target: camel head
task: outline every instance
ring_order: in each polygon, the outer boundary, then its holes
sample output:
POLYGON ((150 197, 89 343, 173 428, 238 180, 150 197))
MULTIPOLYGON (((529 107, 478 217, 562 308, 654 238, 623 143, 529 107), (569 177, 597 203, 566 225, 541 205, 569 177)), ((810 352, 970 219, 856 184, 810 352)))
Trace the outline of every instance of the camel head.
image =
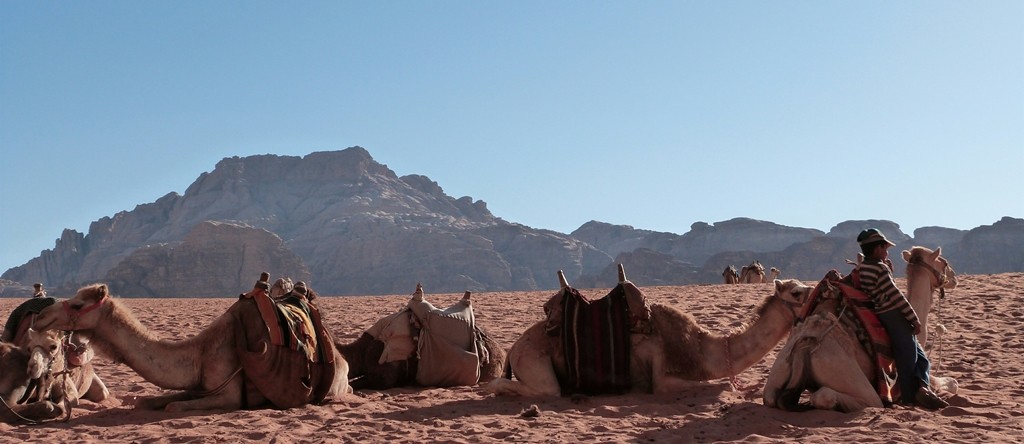
POLYGON ((72 332, 65 340, 66 348, 65 353, 67 362, 70 366, 79 367, 91 361, 95 354, 91 346, 91 340, 87 333, 79 332, 72 332))
POLYGON ((907 279, 915 279, 919 276, 927 277, 931 281, 931 288, 954 289, 957 285, 957 279, 954 270, 947 260, 941 256, 941 246, 933 250, 920 246, 915 246, 908 250, 902 251, 902 257, 907 263, 907 279))
POLYGON ((92 329, 99 325, 105 313, 109 313, 111 305, 111 297, 107 284, 93 284, 79 289, 75 296, 60 303, 56 303, 42 310, 35 321, 36 326, 41 330, 51 329, 68 331, 87 330, 92 329))
POLYGON ((48 372, 52 365, 62 359, 62 340, 63 336, 62 332, 54 330, 46 331, 37 331, 29 327, 27 331, 27 340, 25 348, 30 354, 27 369, 28 376, 32 379, 38 379, 48 372))
POLYGON ((810 297, 813 287, 805 285, 801 281, 794 279, 779 280, 775 278, 774 282, 775 290, 774 297, 787 303, 795 318, 799 313, 805 304, 809 302, 810 297))

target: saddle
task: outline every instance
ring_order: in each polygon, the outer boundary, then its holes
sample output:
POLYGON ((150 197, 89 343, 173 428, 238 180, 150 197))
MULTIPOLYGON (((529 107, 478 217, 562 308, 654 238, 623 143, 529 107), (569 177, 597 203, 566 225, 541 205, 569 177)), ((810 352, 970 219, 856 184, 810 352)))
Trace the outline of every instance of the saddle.
POLYGON ((334 341, 328 330, 323 326, 319 309, 308 300, 305 293, 294 291, 276 300, 269 296, 266 280, 263 276, 251 292, 240 295, 240 299, 250 299, 254 301, 269 333, 270 343, 263 343, 261 348, 250 350, 251 345, 241 329, 236 330, 236 348, 247 383, 253 384, 273 404, 279 408, 296 407, 310 402, 318 403, 326 399, 334 378, 334 341), (306 359, 293 359, 296 353, 306 359))
POLYGON ((859 288, 859 275, 856 269, 849 275, 844 277, 836 270, 830 270, 810 294, 811 301, 807 306, 801 319, 810 314, 821 300, 830 297, 840 298, 841 302, 836 308, 838 312, 834 313, 847 330, 853 332, 862 346, 874 359, 876 371, 874 385, 883 404, 890 405, 901 396, 896 381, 897 372, 889 336, 873 309, 873 304, 868 295, 859 288), (838 289, 838 294, 829 294, 829 287, 838 289))
POLYGON ((439 387, 473 385, 479 381, 481 362, 488 362, 487 349, 483 345, 481 336, 475 324, 475 316, 469 298, 462 299, 446 309, 439 309, 421 298, 413 298, 407 306, 421 325, 417 346, 418 366, 416 373, 416 383, 423 386, 439 387))
MULTIPOLYGON (((598 394, 622 394, 631 388, 630 374, 631 344, 630 336, 634 329, 629 297, 633 292, 628 292, 625 284, 620 283, 601 299, 590 301, 575 288, 567 287, 564 292, 561 328, 562 345, 566 360, 566 380, 560 382, 564 392, 593 395, 598 394)), ((649 328, 650 311, 645 312, 649 328)))

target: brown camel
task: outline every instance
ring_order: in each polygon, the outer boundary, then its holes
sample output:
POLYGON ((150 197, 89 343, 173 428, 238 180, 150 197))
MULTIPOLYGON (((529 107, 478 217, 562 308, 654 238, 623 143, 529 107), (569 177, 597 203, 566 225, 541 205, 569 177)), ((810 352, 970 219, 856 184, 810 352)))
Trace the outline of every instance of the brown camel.
MULTIPOLYGON (((272 343, 271 333, 258 305, 274 304, 267 292, 269 276, 264 274, 254 290, 245 294, 209 326, 194 336, 180 341, 162 340, 143 326, 120 300, 111 296, 105 284, 95 284, 81 288, 73 298, 44 309, 36 322, 39 329, 88 330, 95 348, 116 362, 124 362, 146 380, 162 388, 183 391, 143 400, 136 407, 179 411, 216 409, 231 410, 270 405, 281 409, 324 401, 351 391, 347 381, 348 367, 343 357, 331 346, 333 340, 324 328, 306 334, 316 335, 322 354, 318 359, 310 359, 309 353, 272 343)), ((314 325, 319 324, 319 311, 311 304, 310 312, 314 325)))
POLYGON ((759 261, 755 260, 750 265, 742 267, 740 273, 740 283, 764 283, 765 275, 764 267, 759 261))
POLYGON ((946 290, 956 289, 957 283, 955 272, 947 260, 941 256, 941 246, 933 251, 927 247, 915 246, 908 250, 902 251, 902 257, 907 263, 906 272, 908 289, 906 294, 923 327, 917 337, 921 346, 925 347, 928 337, 927 320, 934 302, 934 294, 937 289, 943 298, 946 290))
MULTIPOLYGON (((359 337, 356 341, 348 344, 335 343, 338 350, 349 363, 349 381, 354 390, 367 389, 383 389, 416 384, 416 375, 419 363, 416 338, 420 337, 422 326, 425 320, 417 317, 414 311, 407 306, 395 313, 379 320, 359 337)), ((501 375, 505 359, 505 352, 481 326, 475 325, 486 359, 479 360, 479 383, 486 383, 501 375)), ((423 302, 423 286, 418 284, 409 303, 423 302)), ((471 293, 467 291, 462 301, 469 301, 471 293)))
MULTIPOLYGON (((834 313, 851 317, 853 311, 842 309, 841 291, 826 280, 819 302, 805 320, 797 325, 787 342, 777 355, 768 375, 763 396, 764 405, 785 410, 804 410, 812 408, 850 412, 858 411, 868 407, 883 407, 883 402, 875 386, 878 369, 875 361, 862 344, 849 322, 842 322, 834 313), (799 400, 804 391, 810 391, 809 404, 800 404, 799 400)), ((958 382, 950 377, 938 377, 931 375, 930 384, 933 389, 955 394, 958 389, 958 382)), ((922 329, 927 327, 922 319, 922 329)))
POLYGON ((725 268, 722 274, 724 279, 725 284, 739 284, 739 274, 736 269, 734 265, 730 265, 725 268))
POLYGON ((19 403, 33 388, 33 379, 27 370, 29 365, 30 353, 27 349, 20 348, 10 343, 0 342, 0 420, 8 423, 41 421, 59 417, 63 411, 62 407, 55 403, 48 400, 19 403))
POLYGON ((775 267, 771 267, 768 275, 763 282, 773 282, 773 281, 778 279, 781 273, 779 269, 775 267))
MULTIPOLYGON (((645 332, 630 334, 631 352, 629 375, 631 390, 659 393, 680 392, 692 387, 695 382, 734 376, 758 362, 789 332, 811 289, 795 280, 775 281, 775 293, 767 297, 757 308, 754 320, 738 333, 719 335, 700 327, 692 316, 677 309, 659 304, 649 305, 651 329, 645 332)), ((563 274, 559 272, 561 289, 544 305, 549 317, 528 328, 509 350, 508 360, 514 381, 506 371, 506 377, 493 380, 485 388, 492 393, 532 397, 561 395, 562 391, 559 381, 566 380, 567 364, 558 326, 558 316, 551 316, 570 288, 563 274)), ((626 279, 620 264, 618 277, 630 301, 645 300, 642 291, 626 279)), ((631 315, 644 310, 630 303, 631 315)))

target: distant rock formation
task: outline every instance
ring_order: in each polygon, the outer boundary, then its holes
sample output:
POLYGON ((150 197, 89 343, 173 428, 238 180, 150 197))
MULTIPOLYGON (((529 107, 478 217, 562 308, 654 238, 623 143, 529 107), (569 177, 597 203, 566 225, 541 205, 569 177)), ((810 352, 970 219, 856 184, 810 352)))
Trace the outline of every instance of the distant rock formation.
POLYGON ((115 294, 124 294, 136 297, 219 297, 236 295, 251 284, 264 271, 272 272, 272 278, 288 276, 295 281, 310 281, 311 275, 299 257, 286 247, 278 236, 266 230, 230 223, 208 221, 198 224, 180 243, 151 245, 137 249, 108 272, 103 281, 108 283, 115 294))
POLYGON ((616 257, 614 262, 595 274, 581 276, 576 282, 570 282, 575 288, 612 288, 618 283, 618 264, 622 264, 626 272, 627 278, 638 286, 690 285, 705 282, 700 269, 669 255, 645 248, 639 248, 633 251, 621 253, 616 257))
MULTIPOLYGON (((194 294, 194 275, 160 274, 162 264, 174 264, 182 273, 188 256, 217 257, 233 265, 241 265, 210 249, 250 253, 237 245, 209 242, 188 242, 189 236, 201 236, 213 227, 196 228, 210 221, 265 230, 282 238, 285 249, 271 248, 265 240, 258 244, 269 254, 298 256, 310 274, 310 286, 325 295, 401 293, 422 281, 435 291, 528 290, 557 286, 557 281, 546 277, 562 267, 572 279, 588 270, 603 267, 612 259, 608 255, 570 236, 511 223, 492 216, 484 202, 446 196, 439 184, 420 174, 401 177, 372 159, 366 149, 355 147, 339 151, 313 153, 303 157, 267 155, 221 159, 212 172, 201 174, 182 196, 172 192, 155 201, 91 223, 87 236, 67 229, 53 249, 2 275, 15 282, 44 282, 66 295, 83 284, 112 278, 125 296, 177 296, 194 294)), ((241 270, 206 263, 208 288, 231 289, 222 297, 246 290, 253 276, 241 276, 242 287, 231 286, 241 270), (212 284, 222 279, 222 288, 212 284)), ((244 245, 252 234, 247 233, 227 236, 244 245)), ((286 270, 266 269, 277 277, 286 270)), ((246 267, 255 263, 252 257, 244 260, 246 267)))
POLYGON ((181 195, 174 193, 91 223, 87 234, 65 229, 53 248, 0 276, 0 296, 18 295, 33 282, 44 282, 52 296, 68 296, 84 283, 108 282, 118 295, 159 297, 232 296, 248 289, 260 270, 306 282, 323 295, 399 294, 422 282, 436 292, 537 290, 557 288, 556 270, 563 270, 573 285, 604 287, 615 284, 615 263, 624 263, 631 279, 641 285, 670 285, 721 282, 721 271, 730 264, 739 267, 755 261, 782 270, 782 277, 817 281, 832 267, 845 273, 859 249, 854 238, 863 228, 878 227, 898 246, 892 251, 898 277, 905 272, 897 252, 913 245, 939 246, 961 274, 1024 271, 1024 220, 1006 217, 994 224, 966 231, 937 227, 919 228, 911 238, 894 222, 883 220, 843 221, 827 232, 738 217, 715 223, 696 222, 682 235, 590 221, 569 235, 508 222, 491 214, 484 201, 449 197, 437 183, 422 175, 398 176, 358 146, 339 151, 317 152, 301 157, 269 155, 225 158, 210 172, 201 174, 181 195))

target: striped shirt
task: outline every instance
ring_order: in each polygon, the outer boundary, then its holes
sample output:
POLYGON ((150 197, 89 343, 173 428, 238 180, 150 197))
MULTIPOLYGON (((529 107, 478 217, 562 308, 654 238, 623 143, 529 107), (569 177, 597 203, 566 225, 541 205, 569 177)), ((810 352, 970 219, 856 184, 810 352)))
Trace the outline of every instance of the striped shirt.
POLYGON ((891 271, 887 265, 880 261, 871 259, 866 259, 859 267, 861 289, 867 293, 875 305, 875 312, 882 313, 897 309, 912 325, 917 325, 919 321, 917 315, 907 299, 895 285, 891 271))

